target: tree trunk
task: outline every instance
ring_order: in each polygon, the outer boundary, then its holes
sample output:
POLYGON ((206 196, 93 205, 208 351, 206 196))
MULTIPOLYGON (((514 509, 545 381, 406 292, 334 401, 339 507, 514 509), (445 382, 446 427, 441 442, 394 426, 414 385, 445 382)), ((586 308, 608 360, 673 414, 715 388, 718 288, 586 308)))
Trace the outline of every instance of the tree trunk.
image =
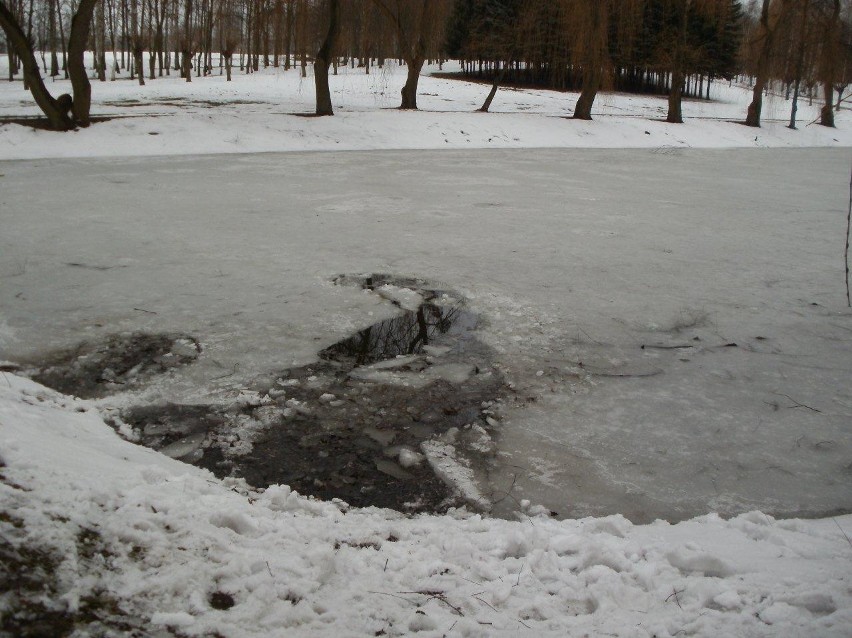
POLYGON ((105 51, 106 47, 104 3, 103 0, 97 4, 95 19, 95 40, 99 54, 96 58, 96 66, 98 79, 102 82, 106 82, 106 60, 105 51))
POLYGON ((77 11, 72 18, 69 37, 68 56, 69 77, 72 85, 73 97, 73 117, 80 126, 86 127, 90 125, 91 88, 84 64, 84 56, 89 36, 90 27, 97 0, 80 0, 77 11))
POLYGON ((666 122, 679 124, 683 123, 682 110, 682 101, 685 79, 685 50, 687 42, 690 4, 688 0, 684 0, 681 6, 681 20, 674 52, 673 65, 670 90, 668 100, 668 110, 666 122))
POLYGON ((47 89, 40 74, 37 60, 24 31, 13 15, 2 0, 0 0, 0 25, 5 33, 7 41, 14 49, 23 64, 24 77, 31 92, 36 102, 49 121, 52 128, 56 130, 68 130, 73 128, 73 122, 69 117, 58 100, 54 99, 47 89))
MULTIPOLYGON (((67 49, 61 10, 61 4, 57 1, 56 6, 58 21, 58 25, 60 37, 60 43, 62 51, 62 71, 63 69, 65 79, 68 79, 67 60, 67 49)), ((11 66, 11 53, 8 46, 6 47, 10 57, 9 61, 11 66)))
POLYGON ((291 69, 291 47, 293 24, 294 17, 293 13, 295 0, 287 0, 287 4, 285 25, 283 50, 284 58, 284 67, 285 71, 291 69))
POLYGON ((801 6, 802 16, 800 24, 799 42, 799 46, 797 54, 790 121, 788 128, 795 131, 801 80, 803 72, 808 19, 809 15, 809 0, 805 0, 801 6))
POLYGON ((400 109, 407 110, 417 110, 417 89, 420 72, 425 61, 425 57, 417 56, 407 61, 407 77, 406 82, 401 91, 401 97, 402 99, 400 109))
POLYGON ((668 112, 666 121, 670 123, 683 123, 682 110, 682 97, 684 82, 683 72, 678 68, 672 75, 672 84, 668 99, 668 112))
POLYGON ((833 103, 833 85, 830 81, 823 84, 825 102, 820 112, 820 125, 828 127, 835 127, 835 121, 833 103))
POLYGON ((763 39, 759 49, 757 65, 757 73, 753 90, 753 98, 748 108, 746 121, 746 125, 754 127, 760 127, 763 95, 769 79, 771 59, 777 27, 785 18, 788 7, 792 0, 781 0, 781 5, 775 25, 770 25, 770 0, 763 0, 762 4, 760 22, 760 31, 763 39))
POLYGON ((480 112, 488 112, 499 87, 505 76, 508 64, 506 62, 500 69, 498 73, 496 73, 491 89, 486 99, 483 104, 478 110, 480 112))
POLYGON ((329 22, 329 28, 325 39, 315 58, 314 69, 316 96, 316 115, 320 116, 333 115, 333 109, 328 81, 328 71, 331 60, 335 53, 336 42, 340 31, 340 0, 328 0, 329 22))
POLYGON ((186 0, 184 19, 183 45, 182 58, 183 76, 188 83, 192 81, 191 69, 192 47, 192 0, 186 0))
POLYGON ((54 78, 60 74, 56 42, 56 19, 57 15, 55 10, 57 4, 56 0, 52 0, 48 3, 49 21, 49 45, 51 56, 51 65, 50 76, 54 78))
POLYGON ((832 13, 826 24, 826 28, 820 67, 820 72, 824 94, 824 104, 820 112, 820 125, 831 127, 835 126, 833 103, 833 87, 837 74, 839 51, 840 12, 841 6, 840 0, 834 0, 832 13))

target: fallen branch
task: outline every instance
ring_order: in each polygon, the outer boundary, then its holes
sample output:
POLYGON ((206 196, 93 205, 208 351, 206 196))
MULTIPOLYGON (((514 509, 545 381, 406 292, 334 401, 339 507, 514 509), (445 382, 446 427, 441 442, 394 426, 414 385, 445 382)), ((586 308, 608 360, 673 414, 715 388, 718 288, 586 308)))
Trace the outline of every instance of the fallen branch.
POLYGON ((852 171, 850 171, 850 185, 849 202, 847 214, 847 228, 845 250, 844 254, 845 266, 845 282, 846 288, 847 306, 852 308, 852 299, 850 299, 850 290, 849 275, 850 271, 849 260, 850 236, 850 232, 852 229, 852 171))
POLYGON ((647 344, 642 344, 640 349, 652 349, 669 350, 684 349, 693 348, 696 346, 687 344, 679 345, 669 345, 647 344))
POLYGON ((648 372, 630 373, 625 372, 623 373, 603 371, 597 371, 586 367, 580 364, 580 367, 589 374, 593 376, 622 378, 643 377, 650 377, 659 375, 663 373, 663 369, 654 369, 648 372))
POLYGON ((821 413, 821 410, 812 407, 808 405, 802 403, 793 398, 788 395, 780 393, 773 393, 779 396, 782 396, 788 399, 794 403, 794 406, 788 406, 791 410, 799 407, 803 407, 817 413, 821 413))

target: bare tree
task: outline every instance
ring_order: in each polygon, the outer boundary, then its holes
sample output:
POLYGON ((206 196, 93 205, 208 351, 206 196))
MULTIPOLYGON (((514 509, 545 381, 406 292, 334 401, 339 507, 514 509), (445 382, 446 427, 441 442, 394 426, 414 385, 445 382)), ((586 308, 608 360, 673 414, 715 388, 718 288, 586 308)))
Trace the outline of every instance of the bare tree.
POLYGON ((328 24, 328 32, 315 58, 314 67, 314 74, 316 94, 316 115, 320 116, 333 115, 333 111, 328 78, 328 70, 332 57, 335 53, 336 42, 340 32, 340 0, 327 0, 328 24))
POLYGON ((838 62, 840 45, 840 11, 841 5, 840 0, 830 0, 830 9, 824 19, 824 33, 819 68, 819 79, 823 86, 824 94, 824 104, 820 113, 820 124, 829 127, 835 127, 833 103, 834 84, 839 75, 839 66, 838 62))
POLYGON ((761 12, 757 37, 758 54, 757 55, 755 84, 753 88, 753 98, 748 108, 746 125, 759 128, 762 108, 763 93, 770 78, 772 58, 777 32, 780 26, 784 24, 789 17, 794 0, 762 0, 761 12))
POLYGON ((591 109, 598 91, 601 87, 605 71, 609 67, 608 50, 609 19, 610 5, 609 0, 575 0, 575 9, 573 13, 575 19, 574 40, 575 44, 573 57, 577 61, 582 73, 582 89, 574 110, 573 119, 592 120, 591 109))
POLYGON ((4 1, 0 0, 0 25, 5 33, 7 41, 22 63, 25 82, 39 107, 48 119, 51 127, 56 130, 67 130, 73 128, 74 124, 68 113, 70 106, 65 99, 56 100, 47 89, 42 78, 32 45, 17 18, 6 5, 4 1))
POLYGON ((446 18, 448 6, 445 0, 373 0, 391 23, 396 31, 400 52, 407 65, 407 79, 401 91, 401 109, 417 109, 417 90, 419 75, 426 60, 428 45, 439 38, 446 18))

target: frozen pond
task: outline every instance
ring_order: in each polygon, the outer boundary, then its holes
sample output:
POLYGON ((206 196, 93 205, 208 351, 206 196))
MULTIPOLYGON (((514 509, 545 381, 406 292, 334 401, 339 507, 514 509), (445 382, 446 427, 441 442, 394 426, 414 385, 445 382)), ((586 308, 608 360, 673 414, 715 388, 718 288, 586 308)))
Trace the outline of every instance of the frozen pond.
POLYGON ((621 512, 635 521, 757 509, 781 515, 812 515, 852 510, 852 316, 845 305, 842 260, 850 160, 849 150, 657 150, 404 151, 0 162, 0 359, 25 363, 84 342, 105 343, 116 333, 140 331, 184 335, 183 350, 197 338, 202 352, 184 365, 167 365, 140 384, 97 400, 105 412, 126 406, 172 402, 191 405, 255 401, 281 371, 315 363, 319 352, 401 311, 387 297, 332 282, 341 273, 388 273, 422 278, 460 294, 482 321, 477 331, 507 383, 500 409, 493 414, 497 455, 476 476, 497 514, 509 514, 525 498, 567 517, 621 512))

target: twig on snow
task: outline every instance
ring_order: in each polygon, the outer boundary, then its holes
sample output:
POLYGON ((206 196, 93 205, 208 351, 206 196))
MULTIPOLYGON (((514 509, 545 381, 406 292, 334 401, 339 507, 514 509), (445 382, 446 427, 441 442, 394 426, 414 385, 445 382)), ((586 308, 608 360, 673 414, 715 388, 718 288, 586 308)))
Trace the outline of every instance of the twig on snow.
POLYGON ((678 595, 686 590, 681 590, 679 591, 673 588, 673 592, 665 599, 665 603, 672 599, 673 597, 677 605, 681 610, 683 609, 680 603, 678 595))
POLYGON ((835 518, 832 518, 836 525, 843 535, 851 547, 852 547, 852 541, 843 529, 835 518))
POLYGON ((478 595, 475 594, 471 596, 496 612, 500 613, 499 612, 496 608, 489 603, 478 596, 478 595))
POLYGON ((423 590, 421 591, 409 591, 397 592, 400 594, 415 594, 427 596, 427 600, 435 599, 445 604, 461 616, 465 616, 462 610, 448 601, 445 592, 438 590, 423 590))
POLYGON ((374 594, 384 595, 394 597, 399 599, 410 603, 415 604, 415 602, 407 598, 388 592, 384 592, 368 590, 367 593, 374 594))

